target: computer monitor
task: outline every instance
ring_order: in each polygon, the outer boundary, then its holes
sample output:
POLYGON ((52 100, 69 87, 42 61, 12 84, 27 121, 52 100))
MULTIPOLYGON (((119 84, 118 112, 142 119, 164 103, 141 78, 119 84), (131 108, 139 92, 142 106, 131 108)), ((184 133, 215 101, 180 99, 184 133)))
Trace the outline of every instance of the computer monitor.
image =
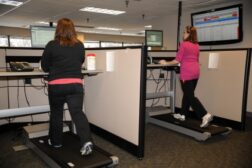
POLYGON ((237 4, 239 5, 235 5, 221 8, 212 9, 200 12, 194 13, 191 14, 191 17, 192 25, 197 28, 198 38, 199 44, 204 45, 205 45, 228 44, 242 41, 243 36, 242 29, 242 4, 237 4))
POLYGON ((53 27, 39 26, 31 26, 30 31, 31 29, 31 39, 32 47, 45 47, 48 42, 54 39, 55 33, 55 29, 57 28, 53 27))
POLYGON ((145 42, 146 46, 151 47, 163 47, 163 31, 161 30, 145 30, 145 42))

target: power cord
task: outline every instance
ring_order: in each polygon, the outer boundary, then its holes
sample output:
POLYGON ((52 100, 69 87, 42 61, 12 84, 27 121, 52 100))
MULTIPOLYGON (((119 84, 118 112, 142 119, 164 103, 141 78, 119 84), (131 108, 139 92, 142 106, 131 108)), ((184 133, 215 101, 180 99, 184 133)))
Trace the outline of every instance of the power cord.
MULTIPOLYGON (((25 80, 23 80, 24 84, 24 93, 27 105, 29 106, 27 107, 30 107, 30 103, 27 96, 26 85, 25 80)), ((31 119, 32 124, 34 122, 33 115, 30 115, 31 119)))

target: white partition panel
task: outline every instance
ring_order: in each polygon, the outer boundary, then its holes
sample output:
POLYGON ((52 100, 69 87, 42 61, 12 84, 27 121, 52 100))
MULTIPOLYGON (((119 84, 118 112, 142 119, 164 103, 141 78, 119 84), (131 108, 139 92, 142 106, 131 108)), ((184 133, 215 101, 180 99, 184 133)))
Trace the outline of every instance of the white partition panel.
POLYGON ((140 48, 136 49, 126 49, 104 50, 88 50, 87 53, 96 53, 96 68, 104 72, 100 74, 91 78, 85 78, 85 107, 87 116, 90 122, 95 125, 136 145, 138 145, 139 141, 139 121, 140 113, 139 115, 140 105, 140 88, 141 66, 141 49, 140 48), (106 58, 110 57, 111 51, 114 58, 114 71, 107 71, 106 64, 106 58))

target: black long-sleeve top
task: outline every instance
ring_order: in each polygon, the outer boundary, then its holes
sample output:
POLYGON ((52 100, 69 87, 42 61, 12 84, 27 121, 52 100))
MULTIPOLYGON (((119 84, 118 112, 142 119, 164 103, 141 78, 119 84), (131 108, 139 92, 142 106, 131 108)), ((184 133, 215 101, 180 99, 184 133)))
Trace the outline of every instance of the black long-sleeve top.
POLYGON ((84 46, 81 42, 77 43, 73 46, 62 46, 57 42, 53 40, 48 43, 45 48, 42 56, 41 65, 43 71, 48 72, 49 72, 48 81, 55 80, 53 79, 72 78, 83 78, 83 76, 81 73, 81 67, 85 59, 85 53, 84 46))

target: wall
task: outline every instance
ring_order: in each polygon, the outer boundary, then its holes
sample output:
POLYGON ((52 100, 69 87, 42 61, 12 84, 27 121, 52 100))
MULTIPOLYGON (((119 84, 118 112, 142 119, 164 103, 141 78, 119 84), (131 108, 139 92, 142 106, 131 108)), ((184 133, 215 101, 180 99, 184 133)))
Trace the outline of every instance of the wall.
POLYGON ((120 42, 137 43, 144 43, 144 37, 140 37, 126 36, 110 35, 94 34, 85 33, 85 38, 86 40, 101 41, 105 41, 120 42))
MULTIPOLYGON (((138 37, 131 36, 127 36, 111 35, 93 34, 87 33, 77 33, 82 35, 84 34, 85 38, 85 40, 94 41, 103 41, 116 42, 120 42, 137 43, 144 43, 144 37, 142 37, 136 36, 138 37)), ((30 37, 30 31, 29 29, 21 28, 6 27, 0 26, 0 35, 20 36, 25 37, 30 37)))
POLYGON ((30 37, 30 31, 29 31, 26 29, 22 28, 18 28, 6 27, 0 26, 0 33, 1 31, 0 35, 6 35, 15 36, 30 37))
POLYGON ((167 50, 176 50, 177 42, 177 27, 178 15, 176 14, 168 14, 168 15, 162 18, 161 18, 154 23, 153 24, 153 29, 162 30, 163 30, 163 43, 164 45, 162 49, 167 50))
POLYGON ((225 45, 207 46, 201 46, 202 49, 211 49, 209 48, 215 49, 222 48, 220 49, 227 48, 251 48, 252 46, 252 40, 251 36, 252 34, 252 26, 251 19, 252 13, 251 8, 252 10, 252 4, 251 0, 241 0, 241 2, 237 1, 231 1, 230 3, 219 5, 203 8, 183 12, 182 17, 182 22, 181 26, 182 30, 186 25, 191 25, 191 13, 207 10, 209 10, 209 8, 216 8, 228 6, 242 3, 243 5, 243 41, 239 43, 225 45))
MULTIPOLYGON (((212 49, 221 48, 252 48, 252 37, 251 39, 252 31, 252 24, 251 20, 252 12, 252 1, 250 0, 242 0, 240 1, 233 1, 230 3, 208 7, 197 9, 186 10, 182 10, 181 25, 181 30, 180 35, 182 35, 183 29, 186 25, 191 25, 191 13, 207 10, 211 8, 215 8, 237 4, 239 3, 239 2, 243 4, 243 30, 244 38, 242 42, 234 44, 225 45, 211 46, 212 49)), ((164 32, 164 45, 163 49, 167 49, 172 50, 176 49, 177 43, 177 34, 178 14, 176 13, 172 13, 174 14, 167 13, 167 15, 153 23, 153 29, 157 29, 165 31, 164 32)), ((201 46, 202 49, 210 49, 210 45, 205 47, 201 46)))

